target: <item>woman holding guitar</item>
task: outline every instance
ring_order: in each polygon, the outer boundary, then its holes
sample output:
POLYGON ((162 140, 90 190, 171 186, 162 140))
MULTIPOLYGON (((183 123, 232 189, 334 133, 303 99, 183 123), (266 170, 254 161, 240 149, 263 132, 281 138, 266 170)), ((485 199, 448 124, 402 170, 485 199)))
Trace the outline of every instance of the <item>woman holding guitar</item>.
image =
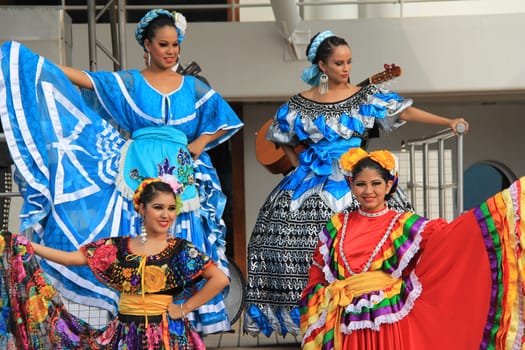
MULTIPOLYGON (((451 127, 456 133, 458 124, 464 124, 468 131, 468 124, 463 118, 449 119, 412 107, 412 100, 403 98, 393 92, 367 82, 355 86, 350 83, 352 52, 347 42, 330 31, 323 31, 312 38, 306 52, 309 61, 312 65, 303 71, 302 78, 311 88, 291 97, 276 113, 266 135, 267 139, 281 147, 289 159, 293 168, 269 195, 259 213, 248 247, 247 308, 244 325, 245 331, 255 336, 261 332, 268 337, 274 331, 284 336, 288 333, 295 335, 300 334, 298 302, 302 291, 306 286, 313 253, 317 243, 319 231, 335 212, 356 209, 358 204, 353 199, 348 182, 343 175, 338 160, 349 148, 361 147, 368 133, 376 124, 385 132, 391 131, 407 122, 417 122, 451 127)), ((395 201, 389 202, 389 207, 403 211, 411 208, 407 202, 395 201)))

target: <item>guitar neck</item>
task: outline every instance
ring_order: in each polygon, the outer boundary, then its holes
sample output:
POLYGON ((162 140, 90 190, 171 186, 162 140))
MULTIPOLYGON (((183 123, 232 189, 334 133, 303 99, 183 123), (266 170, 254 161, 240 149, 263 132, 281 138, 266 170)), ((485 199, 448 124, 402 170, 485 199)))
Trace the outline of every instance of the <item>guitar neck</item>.
POLYGON ((394 64, 388 65, 390 64, 384 64, 385 70, 381 72, 371 76, 360 82, 357 86, 364 87, 371 84, 377 84, 385 82, 401 75, 401 68, 394 64))
POLYGON ((186 75, 190 75, 195 76, 202 71, 199 65, 194 61, 193 60, 190 64, 183 69, 182 68, 181 74, 186 75))
POLYGON ((364 87, 370 84, 371 84, 371 80, 370 77, 369 77, 357 84, 357 86, 362 87, 364 87))

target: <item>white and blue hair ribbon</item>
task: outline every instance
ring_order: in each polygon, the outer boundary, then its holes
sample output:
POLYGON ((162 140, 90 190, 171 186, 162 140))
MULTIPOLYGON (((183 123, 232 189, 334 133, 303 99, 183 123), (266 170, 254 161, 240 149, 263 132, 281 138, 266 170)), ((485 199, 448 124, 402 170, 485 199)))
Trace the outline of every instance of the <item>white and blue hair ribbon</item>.
POLYGON ((162 15, 167 16, 173 20, 177 31, 179 45, 184 40, 187 24, 185 17, 180 13, 175 11, 171 12, 163 9, 152 9, 145 14, 138 23, 135 31, 135 35, 136 39, 141 46, 145 49, 144 44, 145 36, 145 32, 150 23, 157 18, 162 15))
POLYGON ((320 33, 315 37, 310 46, 307 53, 307 59, 312 65, 303 70, 302 76, 302 80, 308 84, 312 86, 318 86, 321 73, 319 69, 318 65, 313 63, 317 55, 317 51, 321 43, 326 39, 335 35, 333 32, 328 30, 320 33))

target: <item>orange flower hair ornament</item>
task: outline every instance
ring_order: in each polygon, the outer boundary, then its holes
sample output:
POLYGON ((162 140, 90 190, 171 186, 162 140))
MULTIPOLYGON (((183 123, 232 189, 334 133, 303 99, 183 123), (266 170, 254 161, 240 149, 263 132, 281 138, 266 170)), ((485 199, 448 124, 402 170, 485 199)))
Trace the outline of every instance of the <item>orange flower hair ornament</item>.
POLYGON ((374 151, 369 153, 361 148, 352 148, 342 155, 339 161, 341 167, 346 174, 350 176, 356 164, 360 161, 365 158, 369 158, 373 160, 388 171, 393 177, 397 177, 397 161, 395 157, 391 152, 386 150, 374 151))

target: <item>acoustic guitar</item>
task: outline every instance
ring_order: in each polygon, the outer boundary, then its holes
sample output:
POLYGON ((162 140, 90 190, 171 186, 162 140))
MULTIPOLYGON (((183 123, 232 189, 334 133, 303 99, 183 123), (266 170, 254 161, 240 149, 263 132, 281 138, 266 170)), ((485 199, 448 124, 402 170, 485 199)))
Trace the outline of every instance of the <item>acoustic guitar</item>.
MULTIPOLYGON (((256 133, 255 145, 256 157, 258 162, 273 174, 285 174, 294 169, 292 165, 281 146, 266 139, 266 135, 269 128, 272 123, 272 119, 268 119, 256 133)), ((384 64, 384 70, 367 78, 358 84, 356 85, 363 87, 370 84, 379 84, 395 78, 401 76, 401 68, 394 64, 384 64)), ((296 153, 300 152, 303 148, 299 146, 295 148, 296 153)))

